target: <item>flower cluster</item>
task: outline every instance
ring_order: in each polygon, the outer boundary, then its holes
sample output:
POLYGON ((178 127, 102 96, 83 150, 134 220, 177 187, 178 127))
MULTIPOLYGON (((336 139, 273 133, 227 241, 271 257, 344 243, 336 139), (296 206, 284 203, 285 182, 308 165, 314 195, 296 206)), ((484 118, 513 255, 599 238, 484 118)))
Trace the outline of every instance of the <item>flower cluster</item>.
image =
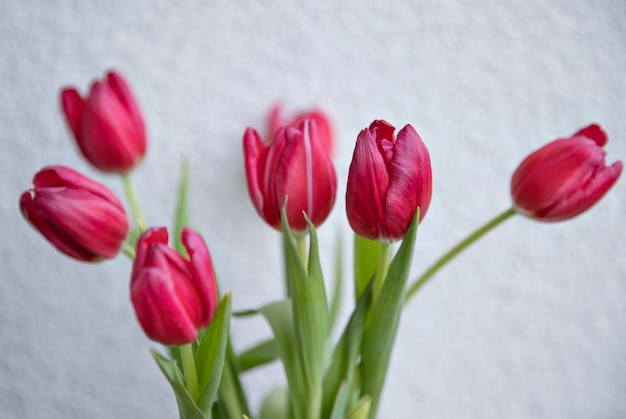
POLYGON ((355 235, 355 307, 338 343, 330 343, 334 301, 329 306, 318 253, 316 230, 330 215, 336 200, 337 178, 333 162, 335 140, 330 119, 319 108, 305 111, 292 118, 283 118, 281 105, 271 109, 263 136, 252 127, 243 133, 243 157, 249 196, 260 218, 283 235, 287 298, 241 315, 263 315, 272 328, 273 338, 238 354, 230 344, 230 293, 220 294, 210 253, 203 237, 186 226, 185 196, 182 192, 171 245, 167 227, 146 227, 128 176, 144 158, 147 146, 146 131, 140 108, 123 76, 110 71, 104 80, 94 82, 88 95, 82 97, 74 87, 61 90, 62 111, 80 152, 98 170, 123 176, 133 216, 130 220, 122 203, 109 188, 65 166, 47 166, 34 175, 32 188, 23 193, 18 202, 24 218, 61 252, 79 261, 94 262, 112 258, 122 251, 134 261, 130 275, 130 297, 138 322, 149 339, 170 347, 170 359, 156 351, 152 354, 175 392, 182 417, 233 417, 251 417, 238 375, 278 358, 282 362, 290 390, 281 396, 288 404, 264 404, 262 418, 375 418, 403 304, 448 261, 492 228, 516 213, 541 221, 569 220, 589 209, 611 189, 624 169, 621 161, 606 165, 607 134, 595 123, 570 136, 549 143, 526 157, 514 172, 511 181, 512 206, 455 246, 412 284, 407 284, 417 226, 426 216, 432 197, 432 169, 428 148, 414 127, 408 124, 398 131, 387 121, 375 120, 357 135, 346 187, 346 217, 355 235), (391 243, 402 241, 390 262, 391 243))

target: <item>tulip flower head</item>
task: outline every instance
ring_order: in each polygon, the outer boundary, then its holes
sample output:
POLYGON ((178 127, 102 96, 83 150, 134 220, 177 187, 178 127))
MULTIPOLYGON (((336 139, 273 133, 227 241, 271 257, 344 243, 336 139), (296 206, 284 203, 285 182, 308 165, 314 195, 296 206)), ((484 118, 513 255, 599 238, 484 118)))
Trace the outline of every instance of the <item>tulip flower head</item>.
POLYGON ((592 124, 568 138, 557 139, 527 156, 515 171, 511 181, 511 191, 515 209, 522 214, 541 221, 558 221, 572 218, 582 213, 598 202, 615 183, 624 169, 621 160, 607 166, 605 160, 606 153, 603 147, 608 141, 607 135, 598 124, 592 124))
POLYGON ((369 127, 362 130, 358 137, 349 171, 346 195, 346 206, 349 223, 356 234, 369 239, 387 242, 402 239, 415 215, 416 208, 420 207, 420 221, 424 218, 430 203, 432 192, 432 177, 429 153, 417 132, 411 125, 407 125, 398 132, 397 139, 394 134, 395 128, 384 120, 375 120, 369 127))
POLYGON ((61 96, 62 106, 66 120, 83 155, 93 166, 105 172, 125 173, 131 170, 141 161, 146 151, 146 137, 144 124, 140 109, 124 79, 117 72, 109 72, 105 80, 97 81, 92 84, 90 93, 86 98, 82 98, 75 88, 67 88, 62 91, 61 96))
POLYGON ((129 225, 125 211, 120 201, 109 189, 69 168, 58 166, 50 166, 43 169, 34 176, 32 189, 22 193, 20 200, 20 208, 25 219, 59 250, 69 256, 82 261, 93 262, 108 258, 112 258, 117 255, 128 233, 129 225))
POLYGON ((136 255, 131 274, 131 300, 140 324, 149 338, 165 345, 180 345, 192 342, 197 338, 199 329, 206 328, 212 320, 217 304, 217 288, 210 254, 202 237, 191 229, 185 228, 182 233, 181 239, 189 255, 189 260, 183 257, 167 244, 169 236, 165 227, 157 228, 153 227, 144 232, 137 242, 136 255))
POLYGON ((319 226, 328 216, 334 204, 337 186, 336 173, 328 152, 319 135, 315 121, 307 119, 295 126, 287 125, 279 128, 271 144, 264 143, 256 130, 249 128, 245 132, 243 142, 246 174, 249 193, 257 212, 270 226, 280 230, 281 209, 287 199, 287 219, 290 227, 295 233, 304 232, 307 226, 303 211, 315 226, 319 226))
POLYGON ((332 125, 327 115, 319 109, 314 108, 298 114, 289 121, 283 117, 282 107, 279 103, 271 108, 268 120, 268 138, 272 138, 282 126, 286 125, 297 126, 306 119, 310 119, 314 120, 317 128, 318 135, 322 144, 324 144, 329 154, 332 156, 334 147, 334 139, 332 125))

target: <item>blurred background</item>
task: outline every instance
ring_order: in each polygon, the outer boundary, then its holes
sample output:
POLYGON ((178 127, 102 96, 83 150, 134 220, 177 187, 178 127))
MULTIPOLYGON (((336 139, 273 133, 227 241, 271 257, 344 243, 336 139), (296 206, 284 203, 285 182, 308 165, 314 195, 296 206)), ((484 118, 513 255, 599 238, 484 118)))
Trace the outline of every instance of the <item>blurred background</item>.
MULTIPOLYGON (((270 105, 282 101, 287 115, 319 105, 334 121, 339 192, 334 212, 319 230, 325 272, 330 277, 336 237, 342 235, 346 255, 345 276, 351 278, 351 235, 344 213, 345 181, 357 133, 374 119, 385 119, 399 128, 410 122, 421 135, 431 153, 435 191, 429 213, 420 228, 411 277, 415 277, 448 248, 484 222, 510 206, 509 177, 523 157, 550 140, 569 135, 591 122, 600 122, 609 134, 608 162, 626 158, 626 3, 620 0, 546 0, 465 2, 461 0, 341 1, 227 0, 174 2, 160 0, 64 1, 3 1, 0 22, 0 228, 3 238, 0 247, 0 418, 177 418, 176 400, 148 351, 157 345, 147 340, 135 319, 128 293, 130 261, 123 256, 97 265, 80 264, 58 253, 20 218, 17 197, 30 186, 33 174, 47 164, 69 165, 122 193, 119 178, 94 171, 79 155, 60 113, 59 90, 69 84, 86 93, 91 82, 113 67, 127 78, 143 110, 150 139, 148 156, 132 176, 150 224, 170 226, 181 163, 186 156, 191 164, 191 216, 209 245, 220 280, 233 292, 235 310, 257 307, 283 297, 280 236, 257 217, 247 195, 242 159, 242 136, 247 125, 263 130, 270 105)), ((460 256, 421 291, 404 311, 380 412, 380 418, 626 418, 626 227, 626 182, 623 178, 597 206, 573 221, 546 225, 516 216, 460 256)), ((284 383, 281 367, 275 363, 243 378, 256 408, 269 388, 284 383)), ((233 320, 234 347, 241 350, 271 333, 263 319, 233 320)), ((352 305, 352 285, 347 281, 342 326, 352 305)))

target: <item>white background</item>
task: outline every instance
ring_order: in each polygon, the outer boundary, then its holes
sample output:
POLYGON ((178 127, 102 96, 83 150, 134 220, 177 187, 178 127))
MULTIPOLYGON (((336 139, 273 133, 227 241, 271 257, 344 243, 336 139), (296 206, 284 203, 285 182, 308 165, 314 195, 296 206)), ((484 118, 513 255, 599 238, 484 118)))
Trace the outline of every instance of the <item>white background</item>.
MULTIPOLYGON (((626 3, 620 0, 491 1, 251 1, 2 1, 0 17, 0 232, 0 418, 175 418, 176 401, 148 351, 156 345, 146 339, 136 321, 128 298, 129 261, 124 257, 97 265, 80 264, 59 254, 22 220, 16 203, 36 171, 48 164, 69 165, 122 192, 120 179, 93 171, 78 154, 60 113, 59 89, 74 84, 82 93, 109 68, 115 68, 127 77, 144 112, 150 140, 148 156, 133 176, 148 219, 156 225, 170 224, 180 164, 184 155, 191 159, 192 218, 209 244, 220 279, 234 294, 234 309, 257 307, 282 296, 280 238, 258 218, 247 196, 240 141, 247 125, 263 129, 268 106, 280 99, 291 113, 318 104, 332 116, 337 136, 336 164, 340 187, 332 217, 319 229, 326 272, 332 272, 332 246, 341 231, 348 256, 352 239, 344 214, 344 184, 357 133, 374 119, 384 118, 398 127, 412 123, 431 151, 434 181, 433 203, 419 232, 412 278, 457 240, 510 205, 509 177, 523 157, 543 144, 596 120, 609 132, 608 162, 626 158, 626 3)), ((432 281, 404 311, 381 408, 381 418, 626 418, 626 272, 625 249, 626 182, 623 178, 598 206, 573 221, 546 225, 516 216, 471 248, 432 281)), ((266 391, 283 381, 281 368, 275 365, 244 377, 255 407, 266 391)), ((240 349, 270 334, 263 320, 234 320, 234 345, 240 349)), ((352 288, 348 280, 343 321, 351 305, 352 288)), ((346 277, 351 278, 351 260, 347 258, 346 277)))

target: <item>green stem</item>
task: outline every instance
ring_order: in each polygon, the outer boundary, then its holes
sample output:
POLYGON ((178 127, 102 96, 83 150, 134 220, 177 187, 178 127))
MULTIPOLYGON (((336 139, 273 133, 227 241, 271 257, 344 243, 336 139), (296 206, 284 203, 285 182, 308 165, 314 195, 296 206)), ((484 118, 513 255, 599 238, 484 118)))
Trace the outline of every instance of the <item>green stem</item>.
POLYGON ((246 397, 239 379, 239 368, 236 362, 236 357, 229 337, 226 352, 226 361, 224 367, 222 378, 219 388, 219 396, 226 412, 228 413, 227 417, 240 418, 245 414, 249 414, 249 409, 246 397))
POLYGON ((310 392, 307 396, 307 406, 305 416, 306 419, 319 419, 321 415, 321 411, 322 393, 321 386, 315 386, 309 389, 310 392))
POLYGON ((410 299, 435 273, 466 248, 484 235, 515 214, 516 214, 515 208, 510 208, 500 214, 475 231, 466 238, 460 242, 433 264, 430 268, 409 287, 405 300, 405 305, 410 299))
POLYGON ((122 176, 125 190, 127 197, 128 197, 132 212, 137 224, 137 226, 140 232, 144 232, 146 228, 140 205, 138 200, 137 195, 132 183, 128 174, 122 176))
POLYGON ((307 269, 308 261, 308 257, 306 243, 306 235, 295 235, 295 242, 297 251, 301 262, 306 272, 307 269))
POLYGON ((136 253, 134 248, 129 242, 125 242, 123 245, 123 250, 122 248, 123 253, 127 256, 132 260, 136 259, 135 258, 136 253))
POLYGON ((391 247, 391 243, 381 243, 378 258, 377 268, 372 292, 372 302, 374 303, 377 299, 382 289, 383 285, 387 272, 389 264, 389 260, 391 247))
POLYGON ((197 402, 200 394, 196 368, 192 346, 191 342, 190 344, 180 345, 180 354, 182 359, 183 369, 185 379, 185 383, 186 387, 190 394, 193 400, 197 402))

